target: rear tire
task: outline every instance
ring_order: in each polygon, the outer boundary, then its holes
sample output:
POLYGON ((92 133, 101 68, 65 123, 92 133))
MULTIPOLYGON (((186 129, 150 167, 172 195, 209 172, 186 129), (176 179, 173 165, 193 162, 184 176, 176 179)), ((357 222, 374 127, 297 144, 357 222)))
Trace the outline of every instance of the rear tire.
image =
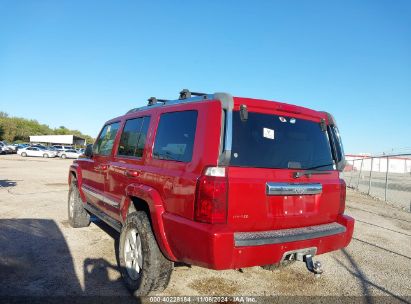
POLYGON ((84 209, 83 205, 77 185, 77 180, 73 178, 69 191, 68 196, 68 216, 69 224, 74 228, 78 228, 85 227, 89 226, 90 222, 90 216, 88 212, 84 209))
POLYGON ((64 155, 63 153, 61 156, 62 159, 65 159, 66 157, 65 153, 64 155))
POLYGON ((23 152, 21 154, 22 157, 26 157, 27 155, 27 153, 23 152))
POLYGON ((50 156, 46 153, 44 153, 43 156, 43 158, 48 158, 50 156))
POLYGON ((155 291, 161 292, 166 288, 169 282, 173 267, 173 263, 165 258, 158 247, 156 240, 152 231, 150 223, 146 213, 141 211, 129 214, 123 227, 120 235, 119 248, 119 259, 120 269, 122 276, 127 288, 137 297, 148 295, 150 292, 155 291))

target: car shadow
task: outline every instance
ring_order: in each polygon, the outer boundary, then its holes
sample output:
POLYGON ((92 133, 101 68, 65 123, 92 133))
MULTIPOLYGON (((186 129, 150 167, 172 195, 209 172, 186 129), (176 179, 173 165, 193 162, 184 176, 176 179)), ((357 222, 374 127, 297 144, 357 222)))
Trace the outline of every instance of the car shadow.
POLYGON ((58 295, 62 296, 68 293, 75 295, 81 295, 83 292, 75 271, 73 260, 71 256, 69 248, 64 237, 56 223, 52 220, 44 219, 0 219, 0 296, 45 296, 58 295))
POLYGON ((109 271, 119 271, 118 265, 113 265, 103 258, 94 259, 90 258, 85 259, 83 263, 84 286, 77 275, 81 275, 76 268, 70 249, 62 232, 54 220, 46 219, 0 219, 0 302, 4 301, 12 303, 26 303, 40 301, 44 303, 137 303, 141 302, 129 294, 121 281, 121 277, 115 280, 110 280, 109 271))
POLYGON ((362 289, 362 293, 365 298, 364 300, 367 304, 371 304, 375 302, 369 287, 372 287, 384 293, 388 296, 392 297, 401 302, 406 303, 410 303, 405 299, 376 284, 372 282, 362 270, 361 268, 352 256, 348 252, 346 249, 342 249, 341 251, 346 259, 349 263, 349 266, 347 266, 342 262, 338 259, 334 258, 337 263, 353 276, 359 280, 362 289))
POLYGON ((18 184, 17 183, 16 181, 9 180, 5 179, 7 180, 0 180, 0 188, 3 188, 14 187, 18 184))
POLYGON ((116 231, 110 226, 103 221, 98 218, 92 215, 91 220, 91 221, 108 235, 114 240, 114 249, 117 265, 119 265, 119 233, 116 231))

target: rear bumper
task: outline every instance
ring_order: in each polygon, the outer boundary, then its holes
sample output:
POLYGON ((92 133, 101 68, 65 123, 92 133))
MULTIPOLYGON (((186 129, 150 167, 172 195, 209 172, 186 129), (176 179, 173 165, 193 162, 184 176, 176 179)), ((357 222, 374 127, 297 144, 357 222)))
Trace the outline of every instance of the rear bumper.
POLYGON ((213 269, 233 269, 279 263, 283 257, 284 253, 296 250, 315 247, 320 254, 346 247, 351 241, 354 225, 354 219, 345 215, 340 216, 335 223, 304 228, 290 229, 250 233, 235 233, 224 227, 199 223, 177 216, 166 213, 163 216, 165 230, 170 247, 178 261, 213 269))

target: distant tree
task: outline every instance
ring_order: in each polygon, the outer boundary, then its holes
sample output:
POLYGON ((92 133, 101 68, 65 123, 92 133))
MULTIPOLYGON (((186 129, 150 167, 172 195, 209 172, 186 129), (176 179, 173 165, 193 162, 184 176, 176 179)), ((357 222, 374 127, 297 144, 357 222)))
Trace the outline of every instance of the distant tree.
POLYGON ((0 140, 3 140, 4 130, 2 126, 0 124, 0 140))
POLYGON ((72 131, 67 128, 63 126, 58 127, 60 128, 54 129, 54 134, 59 135, 68 135, 72 133, 72 131))
POLYGON ((29 136, 34 135, 64 135, 73 134, 86 139, 87 143, 93 143, 94 139, 87 135, 82 134, 79 130, 71 130, 63 126, 55 129, 51 129, 48 125, 41 124, 36 120, 31 120, 23 118, 15 117, 9 117, 7 113, 0 111, 0 140, 5 140, 9 142, 25 142, 29 141, 29 136))

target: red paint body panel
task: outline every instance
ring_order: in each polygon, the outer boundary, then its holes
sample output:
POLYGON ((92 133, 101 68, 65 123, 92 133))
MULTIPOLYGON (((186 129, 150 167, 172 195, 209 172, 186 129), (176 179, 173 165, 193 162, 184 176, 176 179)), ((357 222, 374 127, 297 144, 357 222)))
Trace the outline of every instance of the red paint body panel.
POLYGON ((177 259, 183 262, 217 270, 228 269, 233 269, 256 266, 266 265, 280 262, 285 252, 300 249, 315 247, 317 248, 317 254, 321 254, 343 248, 347 246, 351 240, 354 226, 354 220, 347 216, 339 216, 337 222, 346 227, 346 232, 331 236, 308 240, 268 245, 236 247, 234 244, 234 232, 230 226, 223 226, 194 223, 185 219, 167 214, 163 214, 164 225, 167 235, 173 236, 170 240, 170 245, 177 259))
POLYGON ((340 183, 338 172, 334 171, 324 175, 314 175, 310 177, 300 177, 297 182, 291 175, 297 170, 230 167, 228 171, 229 185, 229 206, 228 223, 235 229, 239 231, 259 231, 279 229, 294 228, 329 223, 335 221, 337 217, 340 203, 339 199, 340 191, 340 183), (314 195, 276 196, 266 196, 265 187, 266 182, 307 183, 321 183, 323 188, 322 193, 314 195))
MULTIPOLYGON (((161 251, 170 260, 179 261, 214 269, 229 269, 277 263, 287 251, 317 246, 317 255, 342 248, 349 244, 353 233, 354 219, 341 214, 340 203, 341 184, 338 171, 333 170, 323 175, 302 176, 297 181, 293 176, 295 169, 284 169, 247 168, 230 166, 226 166, 227 186, 227 222, 222 224, 211 224, 195 222, 194 213, 198 178, 204 174, 204 168, 218 166, 222 140, 222 103, 218 100, 202 100, 194 102, 179 103, 136 111, 113 119, 106 123, 120 122, 120 128, 115 139, 111 155, 77 159, 70 168, 70 172, 76 174, 82 200, 95 206, 115 220, 124 223, 134 198, 142 200, 149 206, 152 228, 161 251), (159 121, 162 113, 194 110, 198 112, 192 160, 187 163, 170 160, 154 159, 152 155, 159 121), (336 222, 346 227, 345 233, 315 239, 268 245, 238 247, 234 246, 234 233, 266 231, 312 226, 336 222), (121 134, 127 119, 150 116, 150 124, 146 138, 143 156, 139 158, 119 156, 117 152, 121 134), (272 196, 266 195, 266 182, 289 183, 321 183, 323 192, 314 195, 272 196), (110 202, 110 205, 92 195, 83 192, 82 186, 88 187, 110 202)), ((241 105, 246 105, 249 112, 289 116, 315 122, 328 121, 327 114, 293 105, 271 101, 234 97, 234 111, 239 111, 241 105)))

